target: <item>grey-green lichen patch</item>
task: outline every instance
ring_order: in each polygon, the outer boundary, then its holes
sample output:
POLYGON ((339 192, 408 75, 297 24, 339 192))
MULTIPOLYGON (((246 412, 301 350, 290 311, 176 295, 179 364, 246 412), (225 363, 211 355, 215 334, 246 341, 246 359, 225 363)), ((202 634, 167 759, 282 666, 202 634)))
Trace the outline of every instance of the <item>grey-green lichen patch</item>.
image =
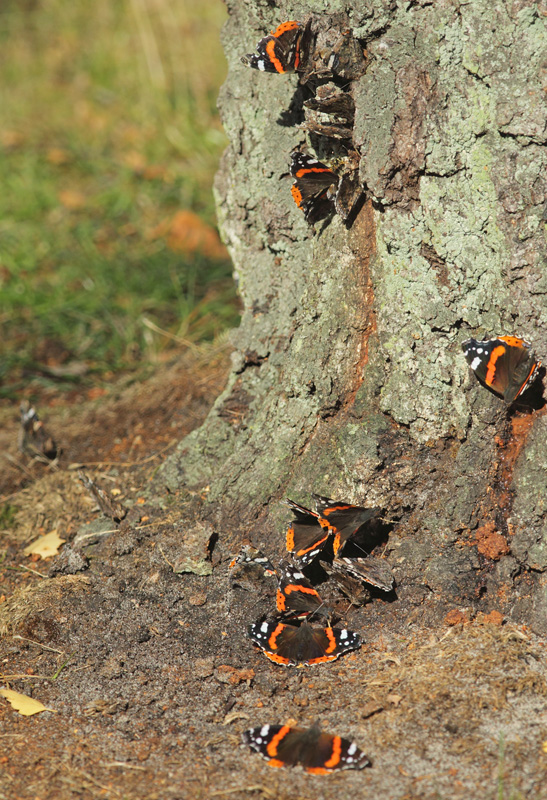
POLYGON ((366 40, 389 28, 393 20, 393 13, 396 7, 396 0, 369 0, 364 4, 358 3, 346 4, 352 28, 353 35, 357 38, 366 40))
POLYGON ((521 563, 532 569, 542 571, 547 570, 547 418, 543 417, 537 419, 526 441, 526 446, 518 461, 513 474, 513 479, 511 487, 514 492, 513 508, 509 521, 513 531, 511 546, 512 551, 521 563))
POLYGON ((457 317, 446 301, 447 290, 438 284, 438 276, 427 260, 420 255, 420 247, 425 235, 425 228, 419 214, 392 211, 385 214, 378 227, 378 255, 373 272, 377 289, 376 301, 378 337, 388 363, 386 380, 381 395, 381 408, 398 422, 411 426, 411 434, 423 442, 455 430, 461 435, 467 421, 467 412, 460 388, 466 367, 456 347, 453 325, 457 317), (452 409, 451 415, 446 414, 447 406, 452 409), (434 324, 436 332, 430 330, 434 324))
POLYGON ((389 160, 389 152, 392 145, 390 132, 394 119, 394 111, 398 102, 402 106, 402 101, 397 98, 395 88, 395 74, 392 64, 386 59, 374 59, 366 73, 354 90, 356 105, 354 133, 354 139, 362 154, 360 174, 361 179, 370 189, 377 198, 383 197, 381 172, 389 160))
MULTIPOLYGON (((409 52, 405 37, 397 37, 397 24, 371 47, 374 62, 358 88, 357 131, 364 148, 363 176, 378 201, 389 205, 377 221, 377 257, 374 269, 379 339, 386 358, 387 376, 381 395, 381 408, 399 422, 410 426, 411 435, 422 441, 446 434, 450 428, 461 435, 467 423, 467 403, 461 392, 466 369, 458 344, 476 329, 488 336, 508 332, 530 334, 532 315, 514 301, 526 301, 506 280, 514 249, 504 227, 499 184, 507 158, 507 150, 513 146, 498 129, 499 104, 504 98, 507 84, 518 69, 517 83, 540 83, 528 64, 536 64, 545 44, 538 35, 540 22, 535 14, 525 14, 513 19, 505 8, 496 19, 496 37, 481 35, 492 26, 491 7, 482 2, 463 6, 461 15, 447 19, 447 9, 428 9, 430 34, 423 38, 423 46, 433 49, 436 61, 428 63, 432 87, 424 126, 425 162, 419 182, 419 204, 401 208, 386 179, 394 148, 393 136, 400 131, 401 104, 406 102, 403 59, 409 52), (525 65, 508 61, 502 52, 519 30, 526 38, 525 52, 531 57, 525 65), (522 316, 521 326, 513 331, 514 320, 522 316), (441 274, 431 268, 443 264, 441 274)), ((518 241, 533 241, 536 255, 541 203, 546 198, 540 172, 529 162, 521 169, 535 188, 536 211, 519 221, 518 241)), ((545 305, 538 304, 536 319, 545 316, 545 305)), ((411 58, 424 59, 419 43, 411 58)), ((409 136, 415 135, 417 128, 408 127, 409 136)))
POLYGON ((183 531, 178 548, 172 567, 174 573, 192 573, 204 577, 212 574, 213 568, 209 551, 210 544, 214 531, 211 524, 198 522, 192 527, 183 531))

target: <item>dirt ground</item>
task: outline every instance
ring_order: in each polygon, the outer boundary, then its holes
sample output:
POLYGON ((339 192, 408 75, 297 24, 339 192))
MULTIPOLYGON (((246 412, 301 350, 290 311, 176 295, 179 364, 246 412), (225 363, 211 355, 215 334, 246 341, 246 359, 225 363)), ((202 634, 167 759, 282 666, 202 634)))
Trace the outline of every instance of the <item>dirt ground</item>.
MULTIPOLYGON (((24 718, 0 697, 0 799, 111 798, 120 800, 224 797, 314 800, 345 797, 414 800, 547 798, 547 643, 525 627, 507 624, 498 613, 474 616, 468 609, 448 608, 423 586, 406 584, 404 573, 388 543, 385 551, 397 578, 397 592, 355 609, 338 601, 343 622, 363 636, 363 648, 332 663, 304 669, 286 668, 269 662, 245 636, 247 626, 271 608, 276 584, 266 577, 254 580, 229 569, 229 562, 248 532, 239 524, 218 526, 212 512, 203 523, 196 522, 202 498, 187 492, 174 496, 160 493, 154 481, 158 468, 184 434, 201 423, 225 380, 229 359, 225 346, 183 356, 145 381, 58 402, 54 394, 43 399, 42 417, 63 450, 54 467, 35 462, 17 451, 18 408, 7 404, 0 408, 3 462, 0 483, 4 527, 0 556, 0 684, 40 700, 49 710, 24 718), (325 729, 354 740, 372 760, 372 768, 311 777, 298 769, 273 770, 259 756, 240 746, 243 729, 292 721, 304 726, 318 720, 325 729), (103 516, 78 477, 77 464, 129 510, 120 523, 103 516), (58 555, 46 559, 22 553, 31 540, 54 529, 65 542, 58 555), (192 560, 196 572, 180 572, 192 560)), ((275 558, 283 551, 283 533, 265 526, 251 531, 252 538, 275 558)))

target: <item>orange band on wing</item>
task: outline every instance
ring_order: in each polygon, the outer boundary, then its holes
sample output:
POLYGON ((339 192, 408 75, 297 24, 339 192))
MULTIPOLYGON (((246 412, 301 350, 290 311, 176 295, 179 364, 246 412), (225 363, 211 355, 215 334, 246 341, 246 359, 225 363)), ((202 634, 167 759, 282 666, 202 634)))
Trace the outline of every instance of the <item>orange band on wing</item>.
POLYGON ((318 592, 312 587, 305 587, 301 585, 297 584, 288 584, 284 589, 284 594, 288 595, 294 592, 308 594, 313 596, 318 597, 318 592))
POLYGON ((276 30, 271 32, 271 35, 278 37, 287 32, 288 31, 296 29, 300 27, 300 23, 297 21, 291 20, 293 21, 288 21, 280 24, 276 29, 276 30))
POLYGON ((354 508, 354 506, 347 504, 340 504, 338 505, 329 507, 323 510, 323 516, 327 518, 330 515, 334 513, 348 510, 354 508))
POLYGON ((485 382, 491 386, 495 379, 496 367, 496 363, 499 358, 507 352, 505 347, 501 345, 493 349, 488 362, 488 367, 486 375, 485 382))
POLYGON ((532 378, 536 370, 538 370, 541 366, 541 362, 534 362, 527 377, 519 391, 517 397, 524 392, 532 378))
POLYGON ((334 736, 332 741, 332 745, 333 751, 331 756, 329 760, 324 763, 324 767, 331 769, 335 768, 339 764, 341 757, 342 741, 339 736, 334 736))
POLYGON ((276 606, 278 611, 283 611, 287 610, 285 600, 285 596, 282 591, 279 589, 277 590, 276 601, 276 606))
MULTIPOLYGON (((337 660, 338 655, 327 655, 312 659, 305 662, 308 665, 313 665, 330 661, 337 660)), ((300 666, 302 665, 297 665, 300 666)))
POLYGON ((294 200, 298 207, 300 208, 302 203, 302 194, 301 192, 295 184, 291 188, 291 192, 294 200))
POLYGON ((267 54, 270 61, 274 66, 278 73, 284 73, 285 70, 281 61, 277 57, 275 54, 276 39, 271 39, 273 40, 268 41, 265 48, 267 54))
POLYGON ((500 336, 499 339, 505 342, 509 345, 515 347, 520 347, 525 346, 525 342, 522 338, 513 336, 500 336))
MULTIPOLYGON (((315 173, 330 173, 333 171, 326 167, 318 167, 316 168, 306 167, 301 169, 296 172, 295 177, 300 178, 309 174, 310 172, 315 173)), ((334 178, 334 173, 332 173, 332 174, 334 178)))
POLYGON ((291 730, 290 726, 284 725, 286 726, 281 727, 277 734, 274 736, 268 744, 266 749, 269 756, 273 758, 278 755, 278 745, 286 736, 291 730))
POLYGON ((269 637, 268 642, 269 647, 273 650, 277 649, 276 640, 278 636, 282 631, 285 627, 283 623, 279 623, 269 637))
POLYGON ((297 551, 296 556, 301 557, 314 550, 321 547, 328 537, 328 534, 319 540, 316 540, 313 544, 306 548, 303 548, 297 551))
POLYGON ((273 654, 268 652, 269 651, 263 651, 267 658, 276 663, 284 665, 288 665, 290 661, 290 659, 273 654))
POLYGON ((330 642, 330 646, 326 649, 326 653, 330 653, 336 649, 337 645, 336 638, 331 628, 325 628, 325 632, 330 642))

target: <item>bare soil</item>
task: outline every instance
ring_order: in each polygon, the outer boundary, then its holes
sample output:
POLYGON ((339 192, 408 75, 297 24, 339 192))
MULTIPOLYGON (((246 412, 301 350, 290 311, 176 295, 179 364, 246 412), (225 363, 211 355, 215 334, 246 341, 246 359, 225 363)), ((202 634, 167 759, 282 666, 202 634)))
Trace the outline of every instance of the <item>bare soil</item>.
POLYGON ((275 558, 283 552, 283 532, 264 523, 249 531, 237 517, 204 507, 205 523, 198 524, 203 497, 183 490, 177 495, 162 493, 154 481, 159 465, 183 436, 202 421, 226 379, 229 358, 225 347, 184 356, 143 383, 119 386, 98 397, 73 396, 69 405, 49 396, 42 417, 63 449, 55 467, 34 462, 17 452, 18 408, 4 406, 0 442, 4 458, 0 487, 4 504, 13 507, 0 552, 0 685, 37 698, 51 710, 25 718, 0 699, 0 800, 67 798, 271 798, 397 798, 401 800, 547 798, 547 643, 527 628, 506 623, 501 614, 476 615, 468 608, 451 608, 425 586, 405 583, 405 569, 388 542, 385 552, 397 576, 397 592, 389 599, 377 596, 363 608, 343 609, 345 623, 364 637, 364 647, 334 663, 293 670, 269 662, 245 636, 246 626, 272 607, 274 590, 271 579, 236 581, 228 563, 248 536, 275 558), (371 769, 312 777, 297 769, 274 770, 240 744, 243 729, 265 723, 312 724, 317 718, 325 729, 354 740, 372 759, 371 769), (102 516, 78 478, 76 464, 130 509, 120 524, 102 516), (55 529, 66 542, 57 556, 47 559, 23 555, 23 548, 37 536, 55 529), (209 575, 176 572, 184 558, 193 556, 209 575))

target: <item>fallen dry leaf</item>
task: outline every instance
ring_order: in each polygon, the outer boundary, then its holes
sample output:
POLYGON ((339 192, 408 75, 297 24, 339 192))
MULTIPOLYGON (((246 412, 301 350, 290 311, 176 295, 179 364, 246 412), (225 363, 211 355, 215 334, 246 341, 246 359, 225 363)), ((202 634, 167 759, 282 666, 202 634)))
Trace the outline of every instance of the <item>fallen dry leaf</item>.
POLYGON ((189 210, 177 211, 171 219, 165 220, 155 227, 147 236, 152 240, 165 238, 169 248, 175 252, 186 253, 200 252, 212 259, 227 259, 227 251, 220 239, 215 229, 208 225, 196 214, 189 210))
POLYGON ((24 136, 20 132, 13 130, 4 130, 0 132, 0 142, 4 148, 9 149, 18 147, 24 143, 24 136))
POLYGON ((23 552, 25 556, 37 554, 44 559, 53 556, 57 554, 61 545, 66 541, 59 537, 56 530, 53 531, 38 538, 25 548, 23 552))
POLYGON ((392 704, 396 707, 401 703, 402 697, 396 694, 388 694, 386 698, 388 702, 392 704))
POLYGON ((48 710, 41 702, 12 690, 8 689, 0 689, 0 695, 2 696, 10 703, 14 710, 18 711, 22 716, 30 716, 43 711, 48 710))
POLYGON ((70 159, 70 153, 62 148, 56 147, 51 147, 47 152, 46 157, 49 163, 56 165, 63 165, 67 163, 70 159))
POLYGON ((59 201, 67 210, 78 210, 82 208, 86 205, 86 194, 77 190, 67 189, 59 192, 59 201))

